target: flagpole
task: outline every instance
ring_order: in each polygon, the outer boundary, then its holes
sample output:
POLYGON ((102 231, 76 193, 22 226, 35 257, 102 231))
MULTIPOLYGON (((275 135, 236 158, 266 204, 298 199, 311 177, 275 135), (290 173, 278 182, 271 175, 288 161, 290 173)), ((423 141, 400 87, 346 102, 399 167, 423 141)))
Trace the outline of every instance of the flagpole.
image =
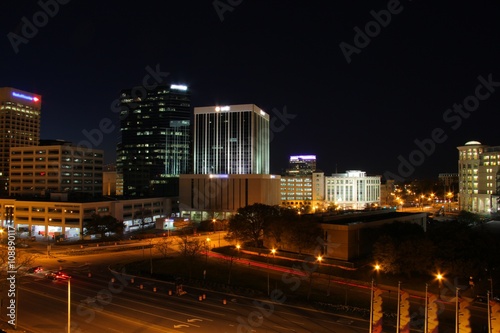
POLYGON ((425 289, 425 302, 424 319, 424 333, 428 333, 428 285, 426 282, 425 289))
POLYGON ((459 288, 456 288, 456 312, 455 329, 455 333, 459 333, 459 311, 458 313, 459 307, 459 299, 458 301, 459 292, 458 294, 459 288))
POLYGON ((401 289, 400 287, 401 283, 402 282, 398 281, 398 292, 397 309, 397 320, 396 329, 396 333, 399 333, 400 331, 400 301, 401 297, 400 294, 401 289))
POLYGON ((373 302, 374 284, 374 279, 372 278, 371 284, 370 307, 370 316, 369 329, 369 333, 372 333, 373 331, 373 302))
POLYGON ((487 302, 488 320, 488 333, 492 333, 491 328, 491 313, 490 296, 490 291, 487 291, 487 302))

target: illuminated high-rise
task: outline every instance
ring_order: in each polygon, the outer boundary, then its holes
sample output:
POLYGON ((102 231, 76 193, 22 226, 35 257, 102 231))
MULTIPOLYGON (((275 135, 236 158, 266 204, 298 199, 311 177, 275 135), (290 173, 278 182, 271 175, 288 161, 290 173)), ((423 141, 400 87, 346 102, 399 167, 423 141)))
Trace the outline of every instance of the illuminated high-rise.
POLYGON ((253 104, 244 104, 240 105, 199 107, 194 108, 194 174, 269 174, 269 154, 270 148, 269 115, 257 106, 253 104))
POLYGON ((9 87, 4 87, 0 89, 0 185, 0 195, 4 195, 8 193, 9 166, 9 151, 11 147, 37 146, 39 142, 40 136, 41 100, 41 96, 36 94, 9 87))
POLYGON ((190 94, 187 86, 173 84, 169 86, 159 86, 154 89, 139 91, 132 89, 122 91, 120 98, 120 105, 121 111, 120 118, 121 142, 118 147, 117 171, 123 179, 123 194, 129 196, 174 196, 178 194, 178 174, 189 172, 190 160, 190 125, 191 109, 190 94))
POLYGON ((252 104, 223 106, 195 107, 194 112, 193 146, 194 154, 193 162, 194 174, 180 175, 179 211, 183 216, 199 221, 209 219, 227 219, 240 208, 257 203, 272 205, 279 205, 280 176, 269 174, 270 123, 268 114, 256 105, 252 104))

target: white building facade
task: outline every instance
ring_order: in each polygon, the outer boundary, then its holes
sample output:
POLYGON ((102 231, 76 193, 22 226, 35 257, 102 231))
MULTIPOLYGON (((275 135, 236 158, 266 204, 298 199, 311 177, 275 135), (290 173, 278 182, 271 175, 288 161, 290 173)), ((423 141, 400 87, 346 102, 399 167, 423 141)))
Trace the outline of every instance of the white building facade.
POLYGON ((351 170, 344 173, 333 174, 330 176, 325 176, 325 202, 332 203, 337 205, 342 209, 363 209, 369 206, 380 205, 380 198, 381 176, 367 176, 365 171, 351 170))
POLYGON ((459 154, 458 168, 459 186, 459 210, 463 210, 481 214, 490 214, 499 212, 500 174, 500 146, 490 146, 484 145, 477 141, 469 141, 463 146, 457 147, 459 154))

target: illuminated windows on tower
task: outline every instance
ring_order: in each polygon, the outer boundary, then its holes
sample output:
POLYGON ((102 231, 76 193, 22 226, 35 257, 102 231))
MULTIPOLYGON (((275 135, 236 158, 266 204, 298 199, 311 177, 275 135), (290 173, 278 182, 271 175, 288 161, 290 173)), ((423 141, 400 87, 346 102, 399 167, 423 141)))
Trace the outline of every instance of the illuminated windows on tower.
POLYGON ((38 145, 40 137, 41 95, 39 95, 8 87, 4 87, 0 89, 0 179, 1 183, 0 190, 0 194, 7 194, 8 188, 9 160, 9 152, 10 148, 15 147, 34 146, 38 145))
POLYGON ((194 174, 269 174, 269 115, 257 106, 252 104, 241 105, 198 107, 194 109, 194 174))
POLYGON ((117 170, 123 177, 123 191, 125 195, 136 196, 178 195, 178 174, 189 172, 190 158, 190 123, 191 109, 190 94, 187 86, 176 84, 168 86, 161 86, 147 91, 123 90, 120 99, 121 115, 120 113, 121 141, 118 147, 117 170))

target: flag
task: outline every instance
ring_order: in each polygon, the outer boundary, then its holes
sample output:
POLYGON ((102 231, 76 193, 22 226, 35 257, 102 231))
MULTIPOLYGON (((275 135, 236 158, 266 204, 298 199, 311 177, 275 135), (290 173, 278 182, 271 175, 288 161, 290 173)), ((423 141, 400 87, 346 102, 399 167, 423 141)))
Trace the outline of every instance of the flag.
POLYGON ((428 332, 423 332, 426 333, 438 333, 438 323, 439 325, 438 316, 438 311, 437 296, 433 294, 429 293, 428 295, 427 314, 427 322, 428 320, 427 326, 428 332))
POLYGON ((409 333, 410 331, 410 304, 409 299, 410 295, 405 291, 401 290, 400 295, 400 302, 399 313, 400 319, 399 321, 400 333, 409 333))
POLYGON ((382 331, 382 323, 383 315, 382 304, 382 300, 381 293, 382 295, 382 290, 378 288, 374 288, 373 293, 373 307, 372 322, 373 328, 372 333, 381 333, 382 331))
POLYGON ((460 298, 459 300, 458 321, 459 329, 459 333, 471 333, 470 320, 470 313, 469 306, 470 308, 470 303, 464 299, 460 298))

